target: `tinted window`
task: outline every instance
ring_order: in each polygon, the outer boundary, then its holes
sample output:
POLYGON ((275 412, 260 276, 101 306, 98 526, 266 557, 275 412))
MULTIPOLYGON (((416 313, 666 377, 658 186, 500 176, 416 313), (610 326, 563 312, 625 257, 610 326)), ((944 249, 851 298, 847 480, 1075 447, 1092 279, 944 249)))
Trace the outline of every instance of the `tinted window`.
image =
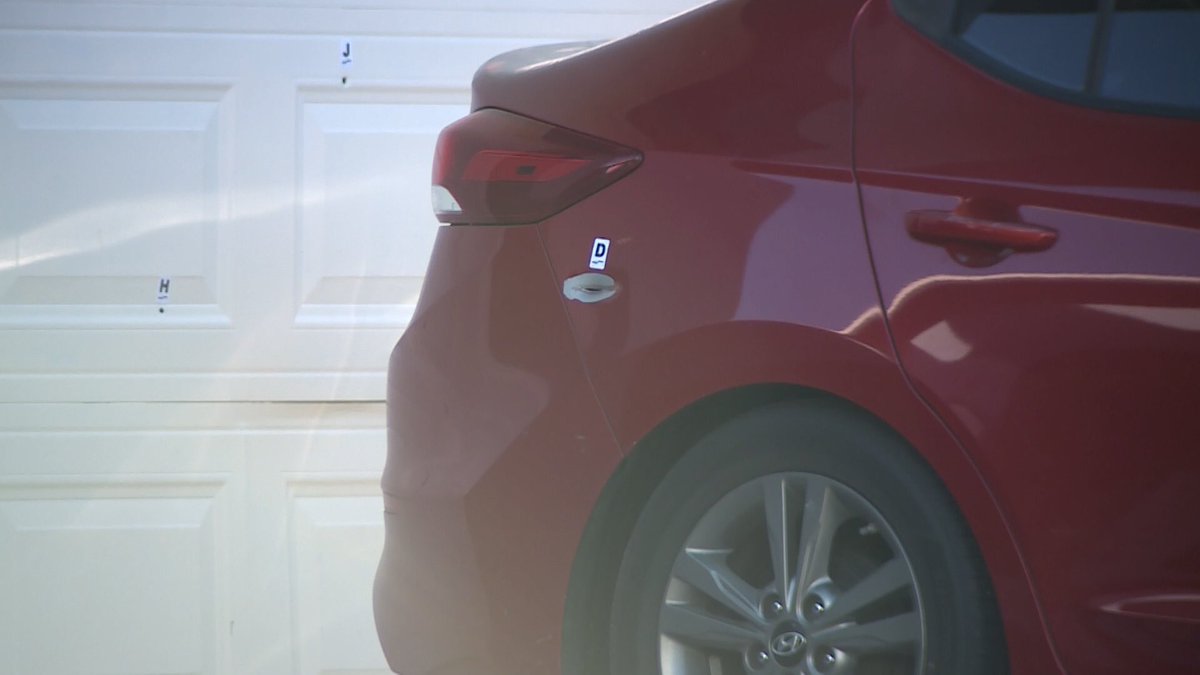
POLYGON ((1087 83, 1089 59, 1095 30, 1098 2, 1094 0, 1055 2, 1044 0, 968 0, 960 4, 955 24, 963 40, 997 62, 1024 74, 1066 89, 1082 91, 1087 83))
POLYGON ((1080 104, 1171 116, 1200 117, 1200 0, 893 0, 897 13, 938 42, 987 71, 1042 94, 1080 104))
POLYGON ((1109 25, 1108 46, 1098 93, 1102 96, 1136 103, 1172 105, 1200 108, 1200 3, 1183 0, 1118 0, 1109 25))

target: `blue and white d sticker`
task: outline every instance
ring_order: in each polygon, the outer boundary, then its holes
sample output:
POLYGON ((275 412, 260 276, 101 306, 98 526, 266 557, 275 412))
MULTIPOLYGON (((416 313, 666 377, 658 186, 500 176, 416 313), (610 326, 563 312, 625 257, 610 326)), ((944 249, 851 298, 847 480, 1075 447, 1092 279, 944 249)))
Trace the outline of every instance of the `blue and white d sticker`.
POLYGON ((606 238, 596 238, 592 247, 589 267, 592 269, 601 270, 605 269, 610 245, 610 240, 606 238))

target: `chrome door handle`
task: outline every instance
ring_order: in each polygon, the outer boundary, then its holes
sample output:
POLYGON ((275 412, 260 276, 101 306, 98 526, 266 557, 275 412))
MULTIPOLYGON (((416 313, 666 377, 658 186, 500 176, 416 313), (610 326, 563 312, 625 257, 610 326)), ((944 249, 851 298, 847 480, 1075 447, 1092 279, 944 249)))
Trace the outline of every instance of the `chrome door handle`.
POLYGON ((604 274, 589 272, 569 278, 563 283, 563 294, 567 299, 587 303, 596 303, 607 299, 615 295, 617 291, 617 284, 612 278, 604 274))

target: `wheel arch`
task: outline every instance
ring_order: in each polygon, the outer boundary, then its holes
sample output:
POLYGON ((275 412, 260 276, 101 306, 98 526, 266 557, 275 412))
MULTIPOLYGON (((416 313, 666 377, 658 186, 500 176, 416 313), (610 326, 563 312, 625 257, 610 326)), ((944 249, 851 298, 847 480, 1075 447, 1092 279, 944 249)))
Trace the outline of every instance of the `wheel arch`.
POLYGON ((563 633, 563 675, 607 675, 608 616, 597 610, 610 605, 624 543, 655 487, 694 443, 730 419, 759 407, 784 401, 831 397, 816 390, 782 383, 766 383, 723 390, 693 402, 672 414, 635 444, 606 483, 585 529, 572 566, 564 614, 563 633))
POLYGON ((946 487, 981 551, 996 594, 1009 647, 1034 656, 1013 661, 1040 663, 1046 672, 1057 669, 1040 618, 1040 612, 1018 549, 999 510, 978 471, 939 420, 913 394, 905 404, 892 406, 886 418, 860 402, 820 387, 792 382, 762 382, 719 390, 681 406, 635 442, 604 487, 584 531, 572 567, 564 611, 563 634, 563 671, 565 675, 607 675, 608 616, 602 608, 609 608, 625 541, 655 487, 677 462, 700 438, 740 415, 785 401, 803 405, 832 405, 888 430, 912 449, 946 487))

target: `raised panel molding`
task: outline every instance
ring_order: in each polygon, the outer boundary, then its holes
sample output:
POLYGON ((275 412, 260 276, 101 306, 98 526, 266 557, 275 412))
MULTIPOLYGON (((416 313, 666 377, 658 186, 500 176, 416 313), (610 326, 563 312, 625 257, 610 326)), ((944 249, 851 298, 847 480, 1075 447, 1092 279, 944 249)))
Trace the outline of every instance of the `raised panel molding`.
POLYGON ((224 491, 228 474, 128 475, 6 475, 0 478, 0 584, 5 602, 0 603, 0 671, 7 673, 124 673, 135 674, 228 672, 220 656, 228 651, 230 561, 226 546, 230 504, 224 491))
POLYGON ((296 666, 299 673, 331 675, 351 672, 362 675, 390 673, 377 641, 371 610, 371 585, 383 546, 383 507, 376 473, 352 474, 291 474, 286 478, 289 509, 290 557, 292 564, 293 643, 297 654, 296 666))
POLYGON ((230 187, 232 122, 230 86, 190 83, 12 81, 0 83, 0 142, 7 159, 0 167, 0 201, 7 206, 0 214, 0 329, 217 328, 230 326, 229 313, 218 294, 220 227, 227 217, 230 187), (160 277, 170 277, 170 303, 160 304, 157 295, 160 277))
POLYGON ((440 129, 468 112, 469 92, 464 88, 382 87, 344 89, 310 86, 299 89, 297 106, 298 226, 296 257, 298 307, 295 320, 297 327, 324 328, 360 326, 404 328, 411 317, 438 224, 429 207, 429 186, 434 146, 440 129))
POLYGON ((378 483, 385 453, 384 405, 376 403, 108 403, 100 404, 0 404, 0 675, 43 675, 103 673, 274 675, 284 673, 387 672, 372 629, 371 587, 382 544, 382 506, 378 483))

